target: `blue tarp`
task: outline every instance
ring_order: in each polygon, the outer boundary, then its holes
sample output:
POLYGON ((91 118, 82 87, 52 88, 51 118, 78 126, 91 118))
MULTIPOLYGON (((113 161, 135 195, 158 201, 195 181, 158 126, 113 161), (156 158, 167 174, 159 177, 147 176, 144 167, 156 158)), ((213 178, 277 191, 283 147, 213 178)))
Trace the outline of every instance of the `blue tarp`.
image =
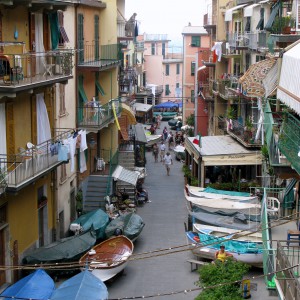
POLYGON ((170 108, 177 108, 182 106, 179 106, 179 103, 168 102, 164 102, 164 103, 159 104, 155 106, 154 105, 154 109, 167 108, 167 109, 170 108))
POLYGON ((108 293, 106 285, 89 271, 86 270, 72 277, 66 281, 61 284, 58 289, 55 290, 50 300, 66 300, 70 299, 75 300, 92 300, 90 299, 99 300, 103 300, 108 299, 108 293))
POLYGON ((51 277, 42 269, 38 269, 38 270, 25 277, 3 291, 0 297, 10 297, 4 300, 9 300, 13 297, 19 299, 31 299, 46 300, 50 298, 55 288, 55 284, 51 277))
POLYGON ((204 192, 218 194, 228 195, 232 196, 236 196, 249 197, 250 195, 250 193, 246 192, 229 191, 225 190, 219 190, 209 187, 206 188, 202 191, 204 192))

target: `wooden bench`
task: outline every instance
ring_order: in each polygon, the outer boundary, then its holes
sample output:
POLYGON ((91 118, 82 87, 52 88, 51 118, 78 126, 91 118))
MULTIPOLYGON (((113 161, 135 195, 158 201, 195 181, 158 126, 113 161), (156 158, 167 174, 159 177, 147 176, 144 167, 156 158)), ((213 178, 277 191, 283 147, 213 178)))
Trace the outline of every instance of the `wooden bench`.
POLYGON ((192 259, 188 259, 187 262, 189 262, 191 265, 191 272, 196 270, 198 269, 198 265, 199 266, 207 265, 208 263, 203 261, 192 259), (192 267, 195 265, 195 268, 192 267))

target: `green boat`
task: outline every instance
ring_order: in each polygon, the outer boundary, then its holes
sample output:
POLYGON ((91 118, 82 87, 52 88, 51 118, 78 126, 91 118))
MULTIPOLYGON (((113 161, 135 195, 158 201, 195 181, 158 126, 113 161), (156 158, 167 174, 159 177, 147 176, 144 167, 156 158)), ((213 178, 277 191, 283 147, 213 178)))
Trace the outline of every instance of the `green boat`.
POLYGON ((162 121, 167 121, 172 119, 178 115, 178 112, 173 112, 169 111, 171 112, 153 112, 153 116, 155 116, 155 117, 159 115, 163 116, 162 117, 162 121))
POLYGON ((107 239, 108 238, 120 234, 124 235, 132 241, 136 240, 140 234, 145 224, 140 216, 134 213, 126 213, 128 214, 121 215, 115 219, 111 221, 109 225, 107 226, 105 231, 107 239))
POLYGON ((110 221, 108 214, 106 213, 101 209, 97 209, 89 212, 82 215, 71 223, 70 228, 71 231, 76 232, 85 232, 94 229, 96 233, 96 236, 97 240, 104 240, 105 238, 105 230, 110 221))
POLYGON ((78 260, 81 256, 93 247, 96 242, 96 236, 95 231, 90 231, 79 235, 75 235, 36 249, 32 251, 27 255, 23 259, 23 264, 28 265, 46 263, 50 263, 67 262, 74 261, 78 260))

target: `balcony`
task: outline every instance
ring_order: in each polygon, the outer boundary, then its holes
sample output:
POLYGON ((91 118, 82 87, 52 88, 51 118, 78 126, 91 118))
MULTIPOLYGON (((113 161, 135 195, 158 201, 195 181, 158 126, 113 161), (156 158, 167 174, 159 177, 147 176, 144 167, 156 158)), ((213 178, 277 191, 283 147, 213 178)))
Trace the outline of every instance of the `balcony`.
POLYGON ((245 31, 244 36, 248 41, 248 48, 251 50, 260 51, 264 49, 268 48, 267 41, 267 40, 269 36, 269 32, 265 31, 258 31, 256 32, 246 32, 245 31))
POLYGON ((135 51, 140 52, 144 52, 145 48, 144 46, 144 42, 137 42, 133 45, 135 45, 135 51))
POLYGON ((199 96, 204 100, 208 102, 210 102, 214 101, 214 98, 213 98, 210 85, 207 83, 205 83, 199 82, 199 96))
POLYGON ((112 99, 107 103, 102 106, 100 102, 94 101, 89 101, 83 106, 78 107, 77 110, 78 119, 77 122, 78 127, 83 128, 93 128, 99 130, 107 126, 115 120, 114 110, 115 108, 115 113, 117 118, 121 113, 122 108, 120 99, 112 99))
POLYGON ((265 122, 264 127, 266 136, 266 140, 268 147, 268 151, 270 163, 274 168, 275 166, 277 172, 283 174, 291 174, 295 173, 295 169, 299 174, 300 170, 300 163, 298 155, 299 151, 300 131, 300 121, 296 117, 289 113, 276 112, 272 112, 269 103, 266 103, 264 110, 264 116, 265 122))
POLYGON ((19 154, 9 155, 0 154, 0 162, 1 172, 5 179, 6 191, 16 192, 36 180, 40 177, 54 169, 63 163, 67 163, 69 161, 59 161, 58 156, 58 152, 53 150, 51 146, 59 140, 66 139, 71 131, 67 131, 58 135, 54 138, 43 143, 26 150, 21 148, 19 154))
POLYGON ((245 50, 248 48, 249 42, 248 36, 243 34, 233 33, 227 33, 227 40, 229 44, 230 47, 235 49, 238 50, 245 50))
POLYGON ((56 83, 65 82, 72 77, 73 61, 73 52, 69 50, 67 51, 53 51, 36 53, 14 54, 0 54, 0 97, 7 96, 11 94, 15 95, 16 92, 27 90, 37 87, 44 86, 56 83))
POLYGON ((226 79, 218 80, 214 80, 212 86, 212 91, 214 95, 217 95, 221 97, 226 100, 232 100, 237 99, 240 97, 239 93, 237 79, 235 78, 231 78, 233 79, 226 79))
POLYGON ((79 42, 78 56, 78 60, 77 67, 82 70, 93 71, 108 70, 106 69, 114 68, 119 65, 123 57, 122 48, 125 46, 121 44, 102 45, 95 43, 83 45, 79 42))

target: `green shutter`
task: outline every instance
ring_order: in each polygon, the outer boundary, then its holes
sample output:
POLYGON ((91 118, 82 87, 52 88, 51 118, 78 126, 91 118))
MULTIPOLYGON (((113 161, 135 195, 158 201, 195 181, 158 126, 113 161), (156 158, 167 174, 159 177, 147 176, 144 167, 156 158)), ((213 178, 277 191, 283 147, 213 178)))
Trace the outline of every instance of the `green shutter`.
POLYGON ((99 17, 100 16, 96 15, 94 17, 94 33, 95 37, 94 35, 95 45, 95 60, 99 60, 99 17))
POLYGON ((84 19, 83 14, 78 14, 78 42, 79 58, 79 62, 84 62, 84 38, 83 25, 83 21, 84 19))

